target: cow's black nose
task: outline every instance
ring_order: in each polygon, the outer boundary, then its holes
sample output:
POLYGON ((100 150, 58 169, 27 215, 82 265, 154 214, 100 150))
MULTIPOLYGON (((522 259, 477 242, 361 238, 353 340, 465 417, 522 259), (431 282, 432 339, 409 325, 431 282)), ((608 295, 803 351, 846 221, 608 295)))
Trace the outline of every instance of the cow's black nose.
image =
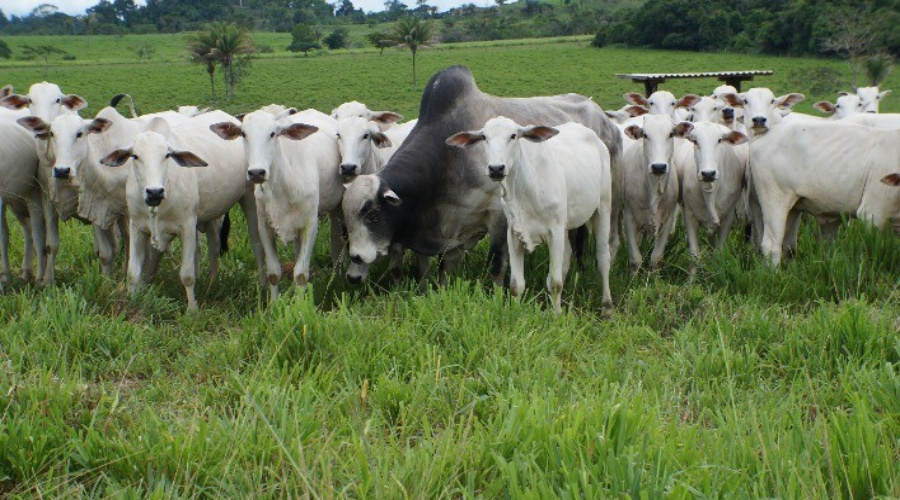
POLYGON ((248 180, 255 183, 260 183, 264 181, 266 173, 264 169, 258 168, 253 169, 248 169, 247 174, 248 180))
POLYGON ((493 179, 503 178, 505 174, 505 165, 501 164, 497 165, 489 165, 488 170, 489 176, 493 179))
POLYGON ((714 181, 716 178, 716 172, 714 171, 702 171, 701 173, 701 177, 703 181, 708 182, 714 181))
POLYGON ((352 263, 360 265, 364 264, 363 259, 358 255, 351 255, 350 259, 352 263))
POLYGON ((67 167, 54 167, 53 172, 53 177, 60 179, 65 179, 70 177, 71 172, 71 168, 67 167))
POLYGON ((158 206, 164 198, 164 188, 146 188, 145 191, 146 194, 145 201, 148 206, 158 206))
POLYGON ((655 163, 651 165, 651 173, 657 175, 661 175, 667 173, 668 165, 665 163, 655 163))
POLYGON ((756 116, 758 117, 753 117, 752 120, 754 126, 765 126, 767 119, 766 117, 756 116))
POLYGON ((351 163, 340 164, 340 174, 343 176, 353 176, 358 174, 358 165, 351 163))
POLYGON ((346 277, 349 283, 356 285, 361 284, 362 282, 362 277, 348 274, 347 273, 346 277))
POLYGON ((729 120, 734 119, 735 112, 733 108, 726 108, 722 110, 722 114, 724 119, 729 120))

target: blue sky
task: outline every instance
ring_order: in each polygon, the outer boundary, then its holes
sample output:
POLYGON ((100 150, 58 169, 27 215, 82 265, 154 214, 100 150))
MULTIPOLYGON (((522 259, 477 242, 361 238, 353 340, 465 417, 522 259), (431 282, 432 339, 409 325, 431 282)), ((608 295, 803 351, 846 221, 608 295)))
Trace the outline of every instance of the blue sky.
MULTIPOLYGON (((86 9, 97 4, 99 0, 49 0, 0 0, 0 7, 6 16, 14 15, 23 16, 28 14, 37 6, 46 3, 50 3, 58 7, 61 12, 71 15, 83 14, 86 9)), ((479 6, 487 6, 494 5, 493 0, 429 0, 426 4, 436 6, 441 11, 468 3, 473 3, 479 6)), ((367 12, 384 10, 384 0, 353 0, 353 4, 367 12)), ((413 8, 416 0, 400 0, 413 8)), ((143 4, 143 0, 137 0, 137 4, 143 4)), ((337 3, 337 0, 332 0, 331 3, 337 3)))

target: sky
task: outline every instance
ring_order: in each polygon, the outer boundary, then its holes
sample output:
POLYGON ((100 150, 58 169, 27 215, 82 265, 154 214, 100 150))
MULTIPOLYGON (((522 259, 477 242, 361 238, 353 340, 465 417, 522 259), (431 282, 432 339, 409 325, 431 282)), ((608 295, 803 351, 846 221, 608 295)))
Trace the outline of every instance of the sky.
MULTIPOLYGON (((79 15, 84 13, 86 9, 97 4, 100 0, 0 0, 0 8, 7 17, 13 15, 22 16, 27 15, 37 6, 46 3, 50 3, 57 6, 61 12, 71 15, 79 15)), ((469 3, 473 3, 479 6, 487 6, 494 5, 494 1, 482 0, 429 0, 426 4, 438 7, 438 11, 444 11, 450 8, 469 3)), ((367 12, 384 10, 384 0, 352 0, 355 7, 360 8, 367 12)), ((400 0, 411 7, 415 7, 415 0, 400 0)), ((137 0, 137 4, 145 4, 143 0, 137 0)), ((337 3, 337 0, 331 0, 330 3, 337 3)))

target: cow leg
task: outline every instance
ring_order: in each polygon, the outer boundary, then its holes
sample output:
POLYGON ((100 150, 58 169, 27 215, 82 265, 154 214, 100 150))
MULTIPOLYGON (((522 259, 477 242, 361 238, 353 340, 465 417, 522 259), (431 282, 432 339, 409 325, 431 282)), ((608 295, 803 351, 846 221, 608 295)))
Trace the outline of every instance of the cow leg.
POLYGON ((279 293, 279 283, 281 279, 282 273, 281 263, 277 251, 274 230, 268 224, 268 216, 266 210, 264 200, 257 199, 256 207, 257 217, 257 228, 261 245, 264 253, 265 266, 266 266, 264 283, 268 283, 270 301, 277 300, 279 293))
POLYGON ((264 286, 266 282, 266 254, 262 240, 260 229, 260 221, 264 224, 266 222, 259 218, 259 213, 255 196, 252 190, 249 190, 240 201, 241 208, 246 220, 251 247, 258 270, 258 278, 261 286, 264 286))
POLYGON ((561 313, 561 294, 563 286, 563 270, 566 258, 566 253, 571 254, 571 247, 568 243, 567 238, 567 232, 562 228, 551 228, 549 246, 550 262, 546 285, 552 301, 555 314, 561 313))
POLYGON ((430 264, 430 256, 419 254, 415 254, 417 265, 417 277, 419 281, 418 288, 419 293, 424 293, 427 285, 427 281, 430 264))
POLYGON ((392 243, 389 248, 389 263, 388 270, 392 280, 395 285, 399 284, 402 278, 402 273, 403 259, 405 250, 402 244, 396 243, 392 243))
POLYGON ((699 238, 698 234, 699 222, 697 218, 687 210, 683 210, 683 218, 685 226, 686 237, 688 246, 692 259, 689 271, 691 275, 695 275, 697 268, 697 264, 700 259, 699 238))
POLYGON ((30 282, 33 276, 38 282, 42 279, 43 269, 43 262, 40 249, 45 245, 46 225, 45 217, 40 199, 30 199, 28 202, 28 214, 16 214, 20 222, 23 226, 25 249, 25 254, 23 258, 22 278, 30 282), (37 256, 38 262, 38 266, 36 277, 33 271, 33 257, 37 256), (24 221, 27 221, 28 230, 25 229, 24 221))
POLYGON ((318 228, 318 218, 316 214, 313 214, 308 220, 302 236, 299 251, 296 256, 296 260, 293 275, 294 285, 305 291, 310 278, 310 263, 318 228))
POLYGON ((115 256, 115 227, 114 225, 107 229, 103 229, 97 226, 94 226, 95 243, 97 248, 97 255, 99 260, 102 273, 107 276, 112 276, 115 268, 114 264, 115 256))
POLYGON ((216 279, 218 270, 222 243, 220 237, 220 232, 222 224, 222 218, 207 223, 206 232, 207 248, 209 263, 209 279, 211 283, 216 279))
POLYGON ((656 268, 662 260, 667 242, 668 239, 673 232, 676 219, 676 211, 672 210, 663 222, 657 237, 654 243, 654 245, 650 260, 650 265, 652 269, 656 268))
POLYGON ((785 234, 782 247, 783 247, 783 251, 789 258, 793 258, 796 253, 798 245, 799 228, 801 219, 800 217, 801 213, 795 210, 790 210, 787 217, 785 234))
MULTIPOLYGON (((6 217, 6 205, 0 198, 0 287, 8 281, 10 277, 10 270, 8 250, 9 246, 9 229, 6 217)), ((27 234, 27 228, 24 232, 27 234)))
POLYGON ((610 233, 614 228, 611 228, 610 215, 608 210, 604 211, 600 210, 594 214, 591 221, 593 228, 595 241, 597 265, 601 275, 602 293, 602 304, 604 308, 608 308, 612 306, 612 301, 609 280, 609 275, 611 266, 610 233))
POLYGON ((198 235, 196 217, 189 217, 181 230, 182 250, 182 258, 181 267, 179 275, 185 290, 188 303, 187 308, 188 312, 197 310, 197 303, 195 294, 196 272, 196 262, 198 251, 198 235))
POLYGON ((146 257, 148 247, 150 247, 150 239, 149 234, 142 231, 131 221, 129 224, 129 248, 128 267, 129 291, 131 295, 135 295, 140 287, 141 281, 142 266, 146 257))
POLYGON ((629 253, 629 260, 631 271, 636 272, 640 269, 642 261, 642 256, 640 250, 641 234, 638 230, 637 225, 630 211, 626 209, 624 213, 623 221, 629 253))
MULTIPOLYGON (((345 248, 343 216, 340 207, 338 209, 329 213, 330 230, 329 243, 330 254, 334 268, 337 269, 340 267, 340 262, 345 248)), ((315 224, 317 229, 318 223, 315 224)))
POLYGON ((786 229, 788 224, 791 210, 794 204, 795 200, 785 197, 778 198, 774 196, 760 204, 762 211, 764 233, 762 237, 761 249, 764 256, 768 258, 772 266, 777 268, 780 264, 782 256, 782 246, 784 242, 786 229))
POLYGON ((46 234, 44 244, 36 247, 42 250, 38 252, 38 257, 39 265, 43 270, 41 283, 45 286, 51 286, 54 282, 55 263, 58 252, 59 242, 58 224, 60 219, 48 196, 42 200, 43 206, 43 213, 45 214, 46 234))
POLYGON ((718 230, 715 234, 714 248, 717 250, 721 250, 724 246, 727 240, 736 219, 736 215, 733 210, 728 212, 724 218, 720 222, 720 226, 718 230))
POLYGON ((826 241, 831 242, 835 240, 837 232, 841 223, 841 219, 835 220, 828 220, 819 222, 819 229, 821 237, 826 241))
POLYGON ((503 287, 505 279, 508 247, 508 241, 506 224, 496 222, 489 234, 490 245, 489 258, 489 273, 492 280, 496 286, 503 287))
POLYGON ((510 280, 510 293, 515 297, 520 297, 524 291, 525 287, 524 264, 524 248, 521 242, 514 234, 512 228, 509 228, 507 232, 507 246, 509 254, 510 280))

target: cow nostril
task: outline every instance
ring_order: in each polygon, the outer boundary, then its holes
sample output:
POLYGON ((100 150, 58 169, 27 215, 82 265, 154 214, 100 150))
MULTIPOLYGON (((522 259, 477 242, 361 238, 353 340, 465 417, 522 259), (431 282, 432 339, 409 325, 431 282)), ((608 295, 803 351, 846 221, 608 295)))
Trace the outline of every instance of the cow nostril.
POLYGON ((346 277, 349 283, 356 285, 361 284, 362 282, 362 277, 348 274, 347 273, 346 277))
POLYGON ((356 164, 340 164, 340 174, 346 176, 351 175, 355 175, 358 168, 356 164))
POLYGON ((755 124, 764 124, 767 122, 767 118, 765 117, 754 117, 751 121, 755 124))
POLYGON ((360 265, 364 264, 363 259, 358 255, 351 255, 350 259, 352 263, 360 265))
POLYGON ((53 174, 55 178, 67 178, 70 176, 71 170, 69 167, 55 167, 53 170, 53 174))
POLYGON ((265 173, 266 173, 264 169, 249 169, 247 172, 248 179, 255 182, 258 181, 262 181, 265 177, 265 173))
POLYGON ((701 176, 704 181, 710 181, 715 180, 716 176, 716 172, 705 171, 701 172, 701 176))
POLYGON ((662 174, 666 173, 668 165, 664 163, 656 163, 651 165, 651 172, 654 174, 662 174))

